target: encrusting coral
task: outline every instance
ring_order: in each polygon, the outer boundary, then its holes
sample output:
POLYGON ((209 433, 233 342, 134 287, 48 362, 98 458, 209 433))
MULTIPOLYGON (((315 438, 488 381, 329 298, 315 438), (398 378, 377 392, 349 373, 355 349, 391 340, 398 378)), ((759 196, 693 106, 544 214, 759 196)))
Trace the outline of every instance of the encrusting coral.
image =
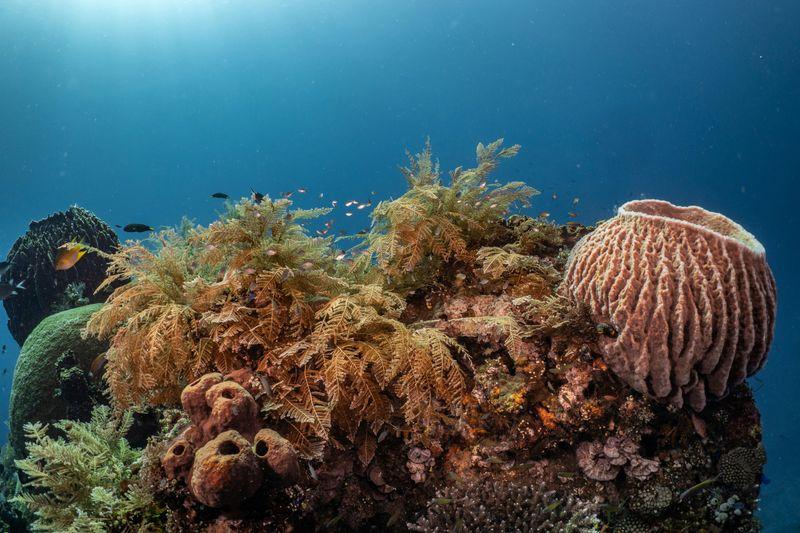
POLYGON ((708 397, 720 398, 763 366, 772 339, 776 308, 776 288, 762 245, 739 225, 722 215, 696 207, 680 207, 658 200, 637 200, 620 206, 617 216, 604 223, 575 246, 571 254, 561 291, 572 300, 587 304, 595 321, 611 324, 618 331, 600 342, 605 362, 634 389, 681 406, 685 400, 698 412, 704 408, 708 397))
POLYGON ((508 213, 516 205, 524 205, 536 191, 518 183, 500 185, 492 176, 499 161, 517 153, 499 141, 478 147, 476 168, 454 170, 446 184, 428 146, 402 170, 410 187, 406 194, 376 206, 372 229, 350 249, 312 226, 330 210, 297 210, 289 199, 243 198, 209 227, 191 226, 156 233, 152 242, 129 242, 111 258, 108 284, 123 283, 87 324, 86 333, 110 340, 105 375, 115 413, 146 404, 165 413, 162 430, 145 449, 139 479, 166 512, 166 530, 255 531, 458 529, 480 528, 579 531, 628 525, 643 531, 657 523, 670 530, 694 531, 715 522, 720 511, 699 494, 710 487, 726 502, 735 496, 742 513, 728 513, 722 531, 747 530, 753 523, 761 462, 753 464, 751 484, 723 482, 721 470, 733 448, 758 449, 761 427, 747 383, 726 382, 728 397, 692 414, 630 389, 603 349, 626 331, 615 318, 597 315, 591 304, 557 289, 574 283, 569 251, 582 238, 575 255, 586 249, 593 228, 508 213))

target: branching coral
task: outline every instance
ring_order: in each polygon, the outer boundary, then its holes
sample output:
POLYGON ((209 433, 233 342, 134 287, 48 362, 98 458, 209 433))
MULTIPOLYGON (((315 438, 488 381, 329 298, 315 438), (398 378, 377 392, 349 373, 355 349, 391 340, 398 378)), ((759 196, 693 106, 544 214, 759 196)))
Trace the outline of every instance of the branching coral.
POLYGON ((37 423, 27 424, 26 431, 28 438, 26 459, 16 461, 16 465, 30 480, 25 485, 26 490, 14 500, 26 506, 37 515, 33 527, 39 531, 64 531, 71 532, 125 530, 128 522, 139 525, 157 510, 148 492, 138 485, 133 479, 140 453, 130 447, 123 436, 132 425, 132 416, 129 412, 119 420, 114 420, 108 407, 101 406, 95 409, 89 422, 60 421, 53 426, 65 434, 66 439, 48 437, 48 426, 37 423))
POLYGON ((414 524, 409 524, 409 530, 428 533, 460 531, 513 532, 517 531, 548 532, 599 531, 599 522, 595 514, 595 505, 590 502, 584 502, 571 498, 562 498, 557 494, 535 485, 494 481, 474 482, 462 487, 450 487, 441 492, 428 504, 427 513, 414 524))

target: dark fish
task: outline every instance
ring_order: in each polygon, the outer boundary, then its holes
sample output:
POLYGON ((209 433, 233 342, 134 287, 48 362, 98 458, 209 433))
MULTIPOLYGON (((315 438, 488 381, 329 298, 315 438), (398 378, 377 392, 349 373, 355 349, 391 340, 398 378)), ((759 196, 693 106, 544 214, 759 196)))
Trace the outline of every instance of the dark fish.
POLYGON ((12 280, 0 283, 0 300, 4 300, 10 296, 19 294, 16 291, 25 289, 23 282, 17 284, 12 280))
POLYGON ((93 359, 90 367, 90 371, 93 376, 98 376, 104 369, 107 364, 107 359, 105 354, 101 354, 93 359))
POLYGON ((2 375, 6 375, 8 370, 7 368, 4 368, 2 372, 2 375))
POLYGON ((223 199, 228 199, 229 197, 229 195, 225 193, 220 192, 216 192, 211 195, 212 198, 223 199))
POLYGON ((595 326, 598 333, 609 338, 616 339, 619 333, 617 329, 613 326, 609 324, 605 323, 599 323, 595 326))
POLYGON ((264 200, 265 196, 265 195, 252 189, 251 190, 251 197, 252 201, 258 204, 259 204, 264 200))
POLYGON ((154 229, 148 225, 136 223, 131 223, 133 224, 128 224, 123 227, 123 232, 134 233, 140 233, 154 231, 154 229))
POLYGON ((2 346, 1 353, 6 353, 7 347, 4 343, 2 346))
POLYGON ((4 261, 0 262, 0 276, 2 276, 8 270, 11 265, 12 264, 8 261, 4 261))

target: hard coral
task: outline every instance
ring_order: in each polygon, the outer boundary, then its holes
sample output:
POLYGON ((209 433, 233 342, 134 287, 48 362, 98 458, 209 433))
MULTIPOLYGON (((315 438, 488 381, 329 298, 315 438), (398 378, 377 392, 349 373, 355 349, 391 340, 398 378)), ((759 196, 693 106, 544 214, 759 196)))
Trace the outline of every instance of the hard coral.
POLYGON ((571 254, 561 291, 574 301, 588 304, 596 322, 613 324, 617 331, 599 340, 605 360, 615 373, 636 390, 681 407, 686 400, 697 411, 704 409, 707 396, 719 398, 763 366, 772 339, 776 307, 776 287, 762 245, 739 225, 724 216, 696 207, 679 207, 656 199, 628 202, 620 208, 617 216, 601 225, 577 244, 571 254))
POLYGON ((638 479, 646 479, 652 474, 658 471, 659 465, 658 461, 641 457, 639 453, 639 445, 629 438, 613 436, 608 438, 604 444, 599 442, 584 442, 579 445, 576 451, 576 456, 578 464, 588 478, 600 481, 609 481, 615 479, 623 466, 628 476, 638 479))
POLYGON ((729 451, 721 456, 718 466, 719 472, 719 477, 722 482, 742 490, 746 490, 751 488, 756 484, 758 476, 760 476, 765 462, 765 457, 763 448, 759 447, 755 449, 742 447, 738 447, 729 451))
POLYGON ((75 306, 84 303, 101 302, 108 296, 108 292, 93 293, 104 279, 108 260, 97 253, 89 253, 71 269, 63 271, 55 271, 53 262, 56 249, 64 243, 77 240, 104 252, 111 253, 120 245, 117 236, 109 226, 90 212, 77 206, 73 206, 63 212, 57 212, 40 221, 31 222, 28 231, 14 243, 8 255, 10 266, 3 276, 4 281, 24 282, 26 288, 5 299, 3 303, 9 318, 8 323, 9 330, 18 344, 22 345, 29 334, 42 319, 53 313, 56 307, 60 310, 72 300, 75 306), (74 300, 71 293, 78 282, 82 284, 87 301, 74 300))
POLYGON ((437 493, 437 497, 430 501, 425 514, 416 523, 407 525, 411 531, 430 533, 457 531, 479 531, 491 533, 526 531, 537 531, 542 532, 599 531, 599 522, 595 514, 596 507, 593 502, 584 502, 571 497, 563 498, 543 486, 485 480, 447 488, 437 493))

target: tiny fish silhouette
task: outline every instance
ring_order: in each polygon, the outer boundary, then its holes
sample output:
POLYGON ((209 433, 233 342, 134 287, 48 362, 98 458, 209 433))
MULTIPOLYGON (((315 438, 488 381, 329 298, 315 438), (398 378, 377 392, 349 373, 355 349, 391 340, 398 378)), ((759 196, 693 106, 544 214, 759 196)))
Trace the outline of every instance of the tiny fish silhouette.
POLYGON ((140 233, 154 231, 154 229, 148 225, 136 223, 132 223, 124 226, 123 229, 124 232, 133 233, 140 233))
POLYGON ((228 199, 229 197, 229 195, 225 193, 220 192, 216 192, 211 195, 212 198, 223 199, 228 199))
POLYGON ((16 284, 12 279, 8 282, 4 282, 0 283, 0 300, 3 300, 13 295, 17 295, 19 293, 16 291, 25 289, 23 282, 16 284))

